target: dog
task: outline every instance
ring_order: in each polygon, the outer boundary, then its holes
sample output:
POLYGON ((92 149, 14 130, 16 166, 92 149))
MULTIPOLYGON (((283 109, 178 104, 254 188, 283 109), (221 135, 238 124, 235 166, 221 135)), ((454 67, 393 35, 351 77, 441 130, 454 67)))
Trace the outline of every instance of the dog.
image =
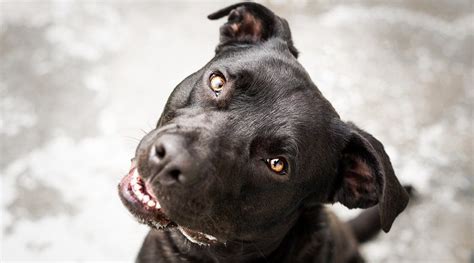
POLYGON ((138 220, 152 228, 139 251, 137 262, 364 262, 358 250, 358 243, 368 240, 380 230, 389 231, 395 219, 407 206, 409 196, 396 177, 389 159, 382 144, 370 134, 352 123, 342 121, 329 101, 325 99, 297 59, 298 51, 294 46, 288 22, 260 4, 245 2, 226 7, 208 16, 211 21, 228 16, 228 20, 220 29, 220 40, 215 50, 215 56, 202 68, 184 79, 172 92, 155 129, 144 136, 137 147, 130 171, 119 184, 119 195, 123 203, 138 220), (340 222, 324 205, 338 202, 349 208, 367 208, 360 216, 347 223, 340 222))

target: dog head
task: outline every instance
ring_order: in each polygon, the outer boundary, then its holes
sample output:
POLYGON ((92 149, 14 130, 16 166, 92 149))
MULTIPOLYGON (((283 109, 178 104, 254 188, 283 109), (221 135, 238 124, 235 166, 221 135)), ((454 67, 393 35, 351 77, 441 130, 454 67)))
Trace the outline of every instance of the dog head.
POLYGON ((353 124, 341 121, 337 113, 313 83, 307 73, 297 60, 298 53, 293 44, 288 23, 263 6, 255 3, 241 3, 222 9, 208 16, 211 20, 227 16, 229 20, 220 28, 220 40, 214 58, 202 68, 182 81, 171 94, 156 128, 144 137, 137 148, 131 171, 119 185, 121 199, 129 210, 145 223, 158 228, 176 226, 193 242, 209 244, 235 240, 251 242, 260 239, 281 238, 293 225, 309 204, 339 202, 350 208, 366 208, 379 204, 381 222, 384 230, 388 231, 397 215, 404 209, 408 201, 408 195, 398 182, 382 144, 373 137, 353 124))

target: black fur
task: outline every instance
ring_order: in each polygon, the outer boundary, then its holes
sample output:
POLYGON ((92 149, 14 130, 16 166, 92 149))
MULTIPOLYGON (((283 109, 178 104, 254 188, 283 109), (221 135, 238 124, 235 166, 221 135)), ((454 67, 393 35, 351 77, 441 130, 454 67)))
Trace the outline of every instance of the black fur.
POLYGON ((366 231, 376 232, 381 228, 388 232, 394 220, 407 204, 409 196, 398 181, 381 143, 372 136, 351 123, 343 122, 329 102, 325 99, 296 58, 298 53, 293 44, 288 23, 263 6, 255 3, 240 3, 210 14, 209 19, 216 19, 229 15, 229 21, 222 26, 220 40, 215 57, 205 66, 182 81, 174 90, 155 129, 144 137, 137 149, 138 170, 143 178, 149 181, 167 216, 178 225, 215 236, 219 241, 206 247, 189 242, 177 229, 151 230, 145 241, 138 257, 139 262, 361 262, 354 231, 322 206, 327 203, 340 202, 350 208, 374 208, 364 215, 375 224, 366 231), (150 161, 150 148, 172 143, 174 158, 158 165, 150 161), (286 175, 277 174, 269 169, 264 160, 275 157, 285 157, 289 167, 286 175), (221 74, 227 81, 221 93, 216 93, 208 87, 211 74, 221 74))

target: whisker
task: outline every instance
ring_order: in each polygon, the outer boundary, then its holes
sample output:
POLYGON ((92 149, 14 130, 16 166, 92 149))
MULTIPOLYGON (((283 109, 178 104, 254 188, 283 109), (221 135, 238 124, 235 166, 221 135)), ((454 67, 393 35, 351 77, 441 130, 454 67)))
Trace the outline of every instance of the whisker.
POLYGON ((140 139, 130 136, 122 136, 125 138, 133 141, 140 142, 140 139))
POLYGON ((255 244, 251 243, 250 243, 252 246, 256 248, 259 253, 265 261, 265 262, 269 262, 265 255, 264 254, 255 244))

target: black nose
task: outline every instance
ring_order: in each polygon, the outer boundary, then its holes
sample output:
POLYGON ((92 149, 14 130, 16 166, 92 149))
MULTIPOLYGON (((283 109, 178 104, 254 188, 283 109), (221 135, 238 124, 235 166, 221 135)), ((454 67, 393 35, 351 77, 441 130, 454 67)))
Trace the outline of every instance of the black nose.
POLYGON ((171 185, 177 183, 186 184, 191 182, 192 176, 191 174, 192 170, 192 159, 189 153, 186 149, 186 143, 184 138, 178 135, 162 135, 150 149, 149 159, 150 165, 154 166, 157 178, 162 185, 171 185))

